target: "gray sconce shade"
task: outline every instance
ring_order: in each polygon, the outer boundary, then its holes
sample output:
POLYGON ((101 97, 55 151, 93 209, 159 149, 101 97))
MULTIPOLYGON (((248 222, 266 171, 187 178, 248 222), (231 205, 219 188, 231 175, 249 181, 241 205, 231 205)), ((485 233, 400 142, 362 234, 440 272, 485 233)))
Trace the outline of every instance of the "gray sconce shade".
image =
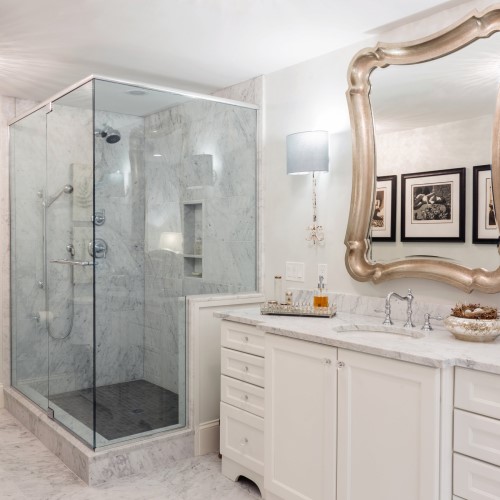
POLYGON ((287 153, 287 174, 302 174, 319 171, 329 171, 329 152, 328 131, 309 131, 291 134, 286 137, 287 153))

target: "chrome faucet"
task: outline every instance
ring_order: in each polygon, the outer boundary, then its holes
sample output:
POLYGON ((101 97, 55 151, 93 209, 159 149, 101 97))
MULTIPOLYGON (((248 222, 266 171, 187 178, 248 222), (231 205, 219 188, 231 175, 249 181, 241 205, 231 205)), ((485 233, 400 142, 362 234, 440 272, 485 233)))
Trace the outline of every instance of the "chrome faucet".
POLYGON ((412 304, 414 297, 410 288, 408 294, 404 297, 400 295, 395 292, 391 292, 387 295, 385 303, 385 317, 383 325, 393 325, 391 317, 391 304, 390 302, 392 297, 396 297, 398 299, 402 301, 407 301, 407 320, 403 327, 415 327, 415 326, 412 320, 412 304))

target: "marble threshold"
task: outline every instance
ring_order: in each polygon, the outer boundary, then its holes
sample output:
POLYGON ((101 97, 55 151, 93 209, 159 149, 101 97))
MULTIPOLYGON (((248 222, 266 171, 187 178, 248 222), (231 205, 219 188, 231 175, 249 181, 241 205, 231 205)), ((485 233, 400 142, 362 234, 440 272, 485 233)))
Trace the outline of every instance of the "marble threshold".
POLYGON ((31 432, 72 471, 87 484, 93 486, 99 485, 111 480, 149 471, 154 471, 168 466, 179 460, 194 456, 194 432, 190 429, 185 429, 156 434, 151 436, 95 451, 89 448, 82 442, 54 420, 50 419, 44 411, 12 387, 4 387, 5 407, 13 416, 31 432))

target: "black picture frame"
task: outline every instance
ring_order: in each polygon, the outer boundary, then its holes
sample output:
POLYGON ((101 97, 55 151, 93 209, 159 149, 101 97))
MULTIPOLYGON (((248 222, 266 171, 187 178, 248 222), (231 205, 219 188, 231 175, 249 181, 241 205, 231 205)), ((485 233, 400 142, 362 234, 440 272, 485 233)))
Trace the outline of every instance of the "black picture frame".
POLYGON ((473 167, 472 216, 472 242, 475 244, 498 244, 499 240, 499 235, 494 208, 492 187, 491 184, 491 165, 480 165, 473 167))
POLYGON ((386 176, 378 176, 377 180, 375 196, 375 204, 371 224, 371 237, 372 241, 383 242, 396 242, 396 213, 397 191, 397 175, 388 175, 386 176))
POLYGON ((466 168, 456 168, 404 174, 401 175, 401 241, 406 242, 465 242, 465 198, 466 168))

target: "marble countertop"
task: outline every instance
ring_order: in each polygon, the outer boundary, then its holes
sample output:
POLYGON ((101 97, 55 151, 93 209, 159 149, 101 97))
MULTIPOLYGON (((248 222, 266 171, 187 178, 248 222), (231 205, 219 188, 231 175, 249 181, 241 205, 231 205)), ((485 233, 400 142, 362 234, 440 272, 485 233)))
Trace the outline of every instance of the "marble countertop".
POLYGON ((485 343, 465 342, 456 339, 436 321, 432 332, 424 332, 418 327, 411 329, 405 329, 401 320, 393 327, 385 327, 381 325, 384 318, 339 312, 332 318, 313 318, 261 315, 258 308, 240 310, 235 309, 214 313, 219 318, 255 326, 266 332, 284 336, 382 356, 434 367, 460 366, 500 374, 500 337, 493 342, 485 343))

